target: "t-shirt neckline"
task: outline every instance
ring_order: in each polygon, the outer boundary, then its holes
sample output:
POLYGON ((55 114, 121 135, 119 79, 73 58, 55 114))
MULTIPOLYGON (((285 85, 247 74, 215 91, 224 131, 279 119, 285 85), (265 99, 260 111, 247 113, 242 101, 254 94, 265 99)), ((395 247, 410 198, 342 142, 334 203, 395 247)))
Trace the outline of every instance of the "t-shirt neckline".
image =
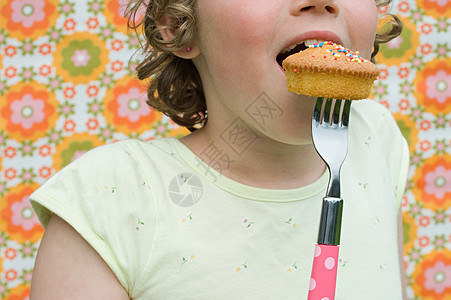
POLYGON ((328 182, 329 176, 327 169, 321 177, 312 183, 299 188, 289 189, 270 189, 254 187, 240 183, 221 174, 221 173, 210 167, 198 157, 185 145, 178 139, 174 137, 170 137, 166 139, 172 146, 178 155, 190 168, 194 170, 197 174, 223 190, 242 198, 255 201, 276 202, 288 202, 304 200, 324 192, 328 182))

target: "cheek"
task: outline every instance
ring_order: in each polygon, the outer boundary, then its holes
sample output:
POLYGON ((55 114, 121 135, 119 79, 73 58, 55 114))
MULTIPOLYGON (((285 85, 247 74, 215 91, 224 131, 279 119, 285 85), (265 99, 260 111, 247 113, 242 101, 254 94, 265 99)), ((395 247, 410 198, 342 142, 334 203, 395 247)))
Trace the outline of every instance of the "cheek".
POLYGON ((257 72, 262 63, 265 46, 268 42, 269 33, 266 27, 258 24, 265 21, 262 16, 260 21, 257 14, 249 14, 245 8, 240 10, 235 7, 228 8, 228 4, 224 7, 221 7, 222 14, 218 15, 208 15, 201 20, 203 25, 199 30, 199 36, 201 40, 201 49, 211 72, 226 85, 239 86, 249 78, 251 70, 253 70, 253 79, 258 80, 262 72, 257 72))
POLYGON ((352 21, 350 27, 348 31, 351 36, 351 38, 354 42, 354 48, 360 52, 362 56, 369 59, 371 55, 375 36, 376 36, 378 15, 376 5, 371 1, 366 7, 362 5, 362 9, 352 11, 352 21))
MULTIPOLYGON (((270 5, 258 5, 257 7, 253 1, 233 0, 202 0, 202 2, 211 1, 208 3, 204 3, 201 10, 200 23, 204 27, 204 31, 210 35, 210 39, 221 39, 225 45, 239 45, 245 48, 248 46, 263 43, 267 40, 274 28, 270 25, 275 13, 270 11, 270 5)), ((275 0, 263 0, 266 1, 277 1, 275 0)))

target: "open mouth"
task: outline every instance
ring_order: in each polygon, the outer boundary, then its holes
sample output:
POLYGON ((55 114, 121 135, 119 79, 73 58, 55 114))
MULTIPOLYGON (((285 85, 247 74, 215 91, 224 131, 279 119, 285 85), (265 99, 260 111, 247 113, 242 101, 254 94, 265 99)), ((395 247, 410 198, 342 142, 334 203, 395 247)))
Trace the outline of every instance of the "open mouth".
POLYGON ((302 51, 306 49, 311 45, 315 44, 316 43, 323 42, 323 40, 306 40, 299 43, 286 48, 279 53, 276 58, 277 63, 282 67, 282 63, 287 57, 291 55, 302 51))

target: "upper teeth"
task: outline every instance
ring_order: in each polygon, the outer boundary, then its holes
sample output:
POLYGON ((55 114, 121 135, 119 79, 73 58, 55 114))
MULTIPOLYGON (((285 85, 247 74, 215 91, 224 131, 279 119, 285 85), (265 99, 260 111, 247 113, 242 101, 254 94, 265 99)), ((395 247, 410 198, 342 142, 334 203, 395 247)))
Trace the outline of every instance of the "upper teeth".
POLYGON ((292 50, 298 45, 303 43, 307 47, 316 43, 324 42, 324 40, 318 39, 308 39, 310 40, 305 40, 297 44, 295 44, 286 48, 283 51, 282 49, 282 53, 288 52, 292 50))
POLYGON ((324 40, 318 39, 310 39, 312 40, 308 40, 304 41, 304 43, 307 47, 314 44, 324 42, 324 40))

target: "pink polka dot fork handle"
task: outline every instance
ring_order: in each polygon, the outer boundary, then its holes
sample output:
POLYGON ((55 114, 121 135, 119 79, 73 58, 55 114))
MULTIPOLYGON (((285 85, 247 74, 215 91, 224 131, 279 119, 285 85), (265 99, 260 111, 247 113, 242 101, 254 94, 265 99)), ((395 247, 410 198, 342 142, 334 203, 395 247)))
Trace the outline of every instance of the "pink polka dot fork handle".
POLYGON ((335 295, 338 257, 340 238, 341 223, 342 217, 343 201, 341 198, 329 197, 324 197, 322 207, 318 240, 315 251, 309 289, 308 300, 335 300, 335 295))
POLYGON ((321 245, 316 245, 315 254, 309 288, 308 300, 332 300, 335 298, 335 294, 337 270, 337 263, 339 246, 331 245, 321 245))

